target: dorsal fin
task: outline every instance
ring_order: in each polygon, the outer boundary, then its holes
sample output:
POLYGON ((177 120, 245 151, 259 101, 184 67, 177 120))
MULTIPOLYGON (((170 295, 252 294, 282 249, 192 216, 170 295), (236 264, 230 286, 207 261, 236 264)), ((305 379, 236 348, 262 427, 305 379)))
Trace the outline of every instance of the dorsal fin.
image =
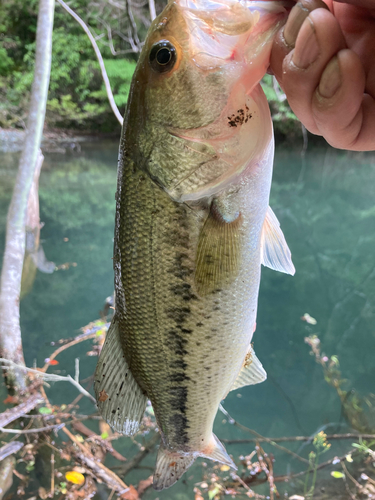
POLYGON ((106 336, 105 342, 96 368, 94 387, 99 411, 103 418, 114 430, 126 435, 132 435, 137 432, 147 404, 147 395, 144 394, 133 376, 125 359, 120 338, 119 326, 115 315, 106 336))
POLYGON ((293 275, 295 274, 295 269, 291 259, 291 253, 285 239, 278 220, 270 207, 268 207, 261 234, 261 263, 266 266, 274 270, 293 275))
POLYGON ((250 345, 240 372, 231 389, 231 390, 235 390, 242 387, 249 385, 254 385, 262 382, 267 379, 267 374, 262 365, 260 361, 257 357, 251 345, 250 345))
POLYGON ((239 273, 241 245, 240 244, 242 217, 240 213, 235 214, 235 218, 229 221, 225 220, 214 200, 211 206, 209 214, 199 236, 196 261, 195 281, 197 292, 203 296, 232 282, 239 273))

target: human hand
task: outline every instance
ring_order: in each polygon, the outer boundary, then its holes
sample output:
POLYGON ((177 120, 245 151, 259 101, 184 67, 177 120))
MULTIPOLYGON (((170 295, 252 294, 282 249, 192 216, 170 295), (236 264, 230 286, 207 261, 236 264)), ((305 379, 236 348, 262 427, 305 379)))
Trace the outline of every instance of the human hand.
POLYGON ((271 56, 271 68, 287 97, 292 110, 310 132, 322 136, 335 148, 363 151, 375 149, 375 0, 324 0, 300 0, 293 8, 284 27, 277 34, 274 41, 271 56))

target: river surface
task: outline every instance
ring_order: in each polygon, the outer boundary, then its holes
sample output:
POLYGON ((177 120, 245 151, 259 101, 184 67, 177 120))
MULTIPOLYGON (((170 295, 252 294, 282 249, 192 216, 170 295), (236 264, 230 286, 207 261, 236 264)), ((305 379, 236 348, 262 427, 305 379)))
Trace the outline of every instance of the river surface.
MULTIPOLYGON (((254 348, 268 374, 267 382, 230 393, 224 403, 226 410, 239 422, 265 436, 311 435, 322 429, 329 434, 351 430, 336 391, 324 380, 322 369, 316 362, 303 338, 313 334, 319 335, 324 353, 338 356, 343 379, 347 379, 346 388, 355 390, 358 397, 366 397, 375 390, 375 155, 370 153, 350 153, 334 150, 326 146, 308 148, 305 158, 301 158, 301 144, 295 148, 277 147, 270 204, 279 220, 292 253, 297 275, 290 277, 263 267, 254 348), (311 325, 301 318, 307 313, 317 321, 311 325)), ((106 297, 113 293, 112 251, 115 205, 117 141, 90 141, 64 154, 46 153, 40 181, 40 201, 41 219, 45 224, 41 233, 43 248, 48 259, 66 267, 51 274, 37 273, 32 290, 21 302, 21 324, 26 364, 41 366, 53 350, 51 342, 75 336, 81 327, 99 317, 106 297)), ((17 168, 18 153, 0 155, 0 248, 3 249, 6 213, 17 168)), ((55 372, 74 374, 76 356, 80 358, 80 380, 88 379, 95 368, 96 358, 85 356, 93 344, 85 342, 59 355, 55 372)), ((193 484, 203 479, 201 461, 193 467, 174 488, 160 493, 148 490, 144 499, 194 499, 193 484)), ((285 474, 307 468, 293 457, 266 444, 266 450, 275 454, 275 474, 285 474)), ((233 426, 220 411, 215 422, 215 432, 221 439, 245 439, 253 436, 233 426)), ((52 403, 69 403, 77 393, 68 383, 54 384, 48 393, 52 403)), ((250 443, 227 444, 228 451, 235 457, 249 454, 255 447, 250 443)), ((347 441, 335 442, 322 460, 343 454, 350 446, 347 441)), ((135 484, 152 473, 151 469, 137 469, 125 478, 126 482, 135 484)), ((302 494, 303 484, 291 480, 287 485, 281 485, 280 490, 302 494)), ((137 446, 123 437, 115 446, 134 455, 137 446)), ((293 443, 285 445, 306 458, 312 446, 293 443)), ((79 411, 93 412, 95 408, 84 400, 79 411)), ((153 466, 155 455, 150 455, 142 466, 153 466)), ((255 490, 264 494, 267 489, 260 487, 255 490)))

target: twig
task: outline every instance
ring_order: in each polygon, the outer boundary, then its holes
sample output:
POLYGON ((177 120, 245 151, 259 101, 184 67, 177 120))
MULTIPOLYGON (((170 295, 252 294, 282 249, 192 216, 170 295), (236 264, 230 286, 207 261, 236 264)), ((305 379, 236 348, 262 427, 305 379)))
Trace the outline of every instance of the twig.
POLYGON ((56 374, 52 374, 41 372, 43 371, 33 369, 19 365, 10 360, 4 358, 0 358, 1 363, 10 365, 16 367, 25 371, 33 373, 37 375, 42 378, 46 381, 68 381, 77 388, 80 392, 91 400, 96 405, 96 399, 69 375, 65 376, 61 376, 56 374))
POLYGON ((119 473, 123 476, 127 474, 139 464, 151 450, 155 447, 158 442, 160 437, 158 433, 156 433, 145 446, 143 450, 142 450, 130 460, 123 466, 119 469, 119 473))
POLYGON ((156 17, 156 13, 155 4, 154 0, 149 0, 149 7, 150 15, 152 22, 156 17))
POLYGON ((54 482, 54 463, 55 465, 54 453, 52 453, 51 456, 51 482, 50 497, 53 497, 54 495, 54 491, 55 487, 54 482))
POLYGON ((354 484, 357 488, 361 490, 362 489, 362 485, 358 483, 355 479, 349 472, 345 464, 345 461, 343 461, 342 460, 341 465, 345 473, 354 484))
POLYGON ((284 447, 277 444, 276 442, 269 438, 266 438, 255 431, 243 425, 238 422, 232 417, 229 414, 223 407, 222 405, 219 405, 219 410, 227 416, 229 422, 244 431, 252 434, 256 436, 258 441, 262 440, 262 441, 266 442, 279 449, 293 456, 302 462, 309 464, 309 461, 300 456, 292 451, 284 447))
POLYGON ((80 373, 79 360, 80 358, 78 357, 76 358, 75 359, 75 374, 74 379, 76 383, 79 383, 79 371, 80 373))
MULTIPOLYGON (((59 354, 65 350, 81 342, 87 340, 98 337, 97 336, 97 332, 99 329, 98 327, 94 332, 84 333, 79 335, 72 340, 68 342, 61 346, 52 353, 49 358, 50 361, 56 358, 58 354, 59 354)), ((50 365, 49 363, 45 363, 45 364, 41 370, 41 371, 46 372, 46 371, 50 365)), ((100 328, 106 327, 108 324, 101 326, 100 328)))
MULTIPOLYGON (((273 442, 283 442, 306 441, 312 441, 314 436, 291 436, 287 437, 267 437, 259 438, 237 439, 221 439, 222 442, 228 444, 252 443, 261 442, 267 442, 270 440, 273 442)), ((348 433, 346 434, 339 434, 327 435, 327 440, 334 440, 357 439, 375 439, 375 434, 360 434, 348 433)))
POLYGON ((74 429, 82 434, 95 441, 100 445, 108 452, 118 460, 123 462, 127 460, 127 459, 114 449, 107 440, 104 439, 93 431, 80 422, 72 421, 72 425, 74 429))
POLYGON ((116 105, 111 88, 110 84, 105 67, 103 59, 98 46, 89 28, 79 16, 62 0, 57 0, 64 9, 79 23, 86 33, 89 38, 94 50, 99 63, 109 102, 112 109, 117 119, 122 127, 123 122, 123 118, 116 105))
POLYGON ((43 402, 43 398, 42 398, 41 394, 37 393, 28 398, 27 400, 12 408, 7 410, 0 414, 0 428, 4 427, 13 421, 17 419, 26 414, 37 406, 38 404, 43 402))

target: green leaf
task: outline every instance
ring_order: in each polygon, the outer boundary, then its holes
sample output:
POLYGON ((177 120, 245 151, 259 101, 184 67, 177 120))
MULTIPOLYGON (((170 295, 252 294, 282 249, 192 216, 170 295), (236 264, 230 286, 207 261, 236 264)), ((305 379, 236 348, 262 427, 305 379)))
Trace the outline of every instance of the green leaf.
POLYGON ((336 471, 332 471, 331 474, 331 476, 338 479, 340 478, 344 478, 345 476, 342 472, 336 471))
POLYGON ((39 413, 43 415, 47 415, 52 413, 54 411, 50 408, 46 407, 42 407, 40 408, 39 409, 39 413))

